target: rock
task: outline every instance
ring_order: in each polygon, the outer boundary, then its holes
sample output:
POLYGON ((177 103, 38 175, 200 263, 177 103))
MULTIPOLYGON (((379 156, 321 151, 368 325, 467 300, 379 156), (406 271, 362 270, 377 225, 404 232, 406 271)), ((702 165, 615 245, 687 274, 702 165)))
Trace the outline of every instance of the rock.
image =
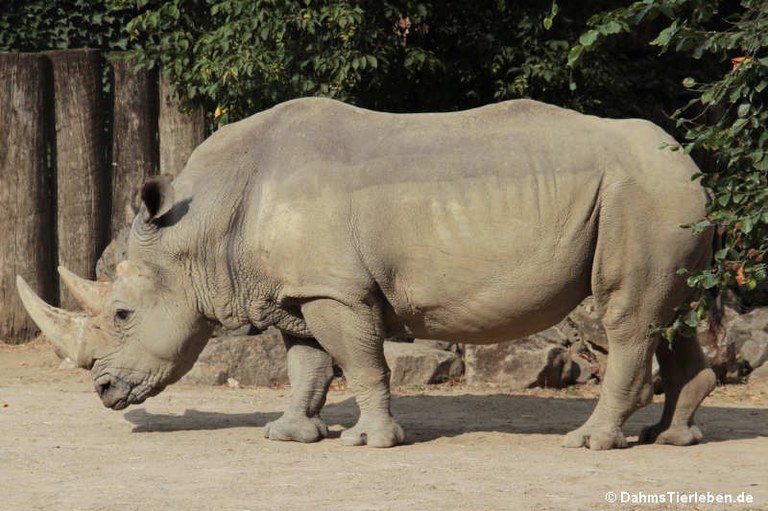
POLYGON ((249 336, 258 335, 264 332, 260 331, 255 327, 251 325, 245 325, 241 327, 234 329, 228 329, 222 325, 215 325, 213 333, 212 331, 211 337, 226 337, 249 336))
POLYGON ((188 373, 182 377, 179 383, 193 385, 221 385, 227 382, 227 367, 223 364, 211 364, 198 361, 188 373))
POLYGON ((740 314, 734 309, 726 307, 723 317, 721 330, 715 335, 708 331, 706 324, 702 324, 698 331, 700 341, 707 357, 720 382, 725 383, 740 382, 749 371, 762 365, 768 360, 768 308, 764 307, 758 308, 744 314, 740 314))
POLYGON ((429 347, 440 350, 447 351, 456 351, 456 347, 457 345, 448 341, 433 340, 427 339, 414 339, 412 343, 416 344, 429 347))
POLYGON ((570 351, 566 347, 571 341, 565 333, 556 326, 522 339, 487 345, 467 345, 465 356, 467 382, 471 384, 494 384, 519 389, 540 385, 559 387, 573 383, 575 370, 570 351))
POLYGON ((561 324, 569 324, 578 334, 579 346, 574 350, 593 365, 593 373, 598 379, 602 380, 607 365, 608 339, 592 297, 587 298, 572 311, 561 324))
POLYGON ((728 293, 725 298, 734 307, 741 311, 747 311, 755 307, 763 307, 768 306, 768 280, 764 280, 757 283, 756 289, 748 290, 744 287, 734 289, 728 293))
POLYGON ((116 267, 119 262, 127 259, 127 251, 128 239, 130 231, 130 226, 122 229, 103 251, 101 256, 97 261, 95 269, 97 280, 104 281, 111 281, 115 280, 116 274, 116 267))
POLYGON ((748 363, 751 368, 755 369, 763 365, 768 359, 768 307, 761 307, 733 318, 726 330, 726 337, 728 342, 732 343, 738 348, 739 358, 748 363))
POLYGON ((739 353, 739 358, 749 364, 749 368, 752 370, 762 367, 768 359, 768 339, 753 339, 755 338, 746 340, 739 353))
POLYGON ((547 358, 546 363, 537 376, 535 385, 530 385, 545 388, 563 388, 574 382, 581 368, 573 361, 570 351, 563 347, 558 347, 550 350, 547 354, 547 358))
POLYGON ((432 383, 438 383, 460 377, 463 372, 463 362, 455 353, 435 348, 419 343, 400 343, 386 341, 383 346, 386 359, 391 371, 391 386, 418 385, 424 385, 432 383))
MULTIPOLYGON (((574 373, 572 376, 574 384, 583 384, 598 378, 598 374, 596 372, 595 364, 592 363, 587 359, 581 356, 578 352, 571 350, 571 355, 572 361, 576 366, 574 369, 574 373)), ((596 370, 599 371, 599 366, 596 370)))
POLYGON ((579 373, 576 377, 576 383, 583 383, 593 378, 601 381, 604 375, 607 359, 607 353, 601 352, 597 346, 582 339, 579 339, 570 346, 572 359, 579 365, 579 373))
POLYGON ((205 366, 222 369, 226 377, 224 381, 228 379, 234 379, 242 385, 251 386, 276 386, 288 384, 286 352, 281 335, 277 330, 270 329, 259 335, 219 337, 212 338, 201 354, 193 369, 197 374, 206 371, 205 366))
POLYGON ((768 383, 768 364, 764 364, 749 374, 747 381, 757 383, 757 382, 764 383, 768 383))

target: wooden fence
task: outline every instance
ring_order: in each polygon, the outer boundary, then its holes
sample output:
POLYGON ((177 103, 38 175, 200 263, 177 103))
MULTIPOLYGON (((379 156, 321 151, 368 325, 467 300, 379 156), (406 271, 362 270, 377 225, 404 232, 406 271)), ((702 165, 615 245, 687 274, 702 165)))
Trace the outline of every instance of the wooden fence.
POLYGON ((200 110, 186 115, 167 102, 168 85, 153 72, 134 72, 129 62, 107 62, 103 54, 96 50, 83 49, 34 53, 0 53, 0 341, 19 343, 34 337, 38 331, 24 310, 15 290, 15 276, 20 274, 47 302, 69 308, 75 307, 72 297, 60 286, 56 268, 60 264, 83 276, 94 278, 96 261, 113 236, 131 220, 126 212, 142 182, 149 176, 158 172, 175 175, 180 171, 192 150, 204 137, 204 116, 200 110), (113 74, 111 95, 103 94, 104 67, 113 74))

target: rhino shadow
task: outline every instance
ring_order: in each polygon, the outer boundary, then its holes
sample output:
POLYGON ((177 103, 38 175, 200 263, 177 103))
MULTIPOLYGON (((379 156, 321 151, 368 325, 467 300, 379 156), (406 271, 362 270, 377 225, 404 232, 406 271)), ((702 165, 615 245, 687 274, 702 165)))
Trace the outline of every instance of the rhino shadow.
MULTIPOLYGON (((491 395, 433 396, 425 395, 396 397, 393 402, 393 412, 406 431, 408 443, 428 442, 443 437, 454 437, 465 433, 492 432, 515 434, 540 434, 563 435, 582 425, 592 413, 597 399, 577 398, 554 398, 496 394, 491 395)), ((763 437, 768 436, 768 409, 719 407, 704 404, 696 413, 696 418, 705 435, 703 443, 763 437)), ((643 427, 657 422, 661 416, 663 403, 654 403, 634 413, 624 426, 624 432, 630 439, 630 445, 638 444, 635 438, 643 427)))
POLYGON ((124 418, 134 424, 133 433, 167 432, 204 430, 213 430, 244 427, 262 427, 267 423, 280 417, 281 413, 277 412, 259 413, 229 413, 209 412, 187 409, 182 415, 160 414, 149 413, 144 407, 124 413, 124 418))
MULTIPOLYGON (((423 443, 446 437, 455 437, 468 433, 492 433, 562 435, 578 427, 586 421, 595 406, 596 399, 574 398, 554 398, 496 394, 492 395, 418 395, 393 397, 393 413, 405 430, 407 437, 406 444, 423 443)), ((151 414, 143 408, 124 413, 125 418, 135 425, 133 432, 166 432, 196 430, 211 430, 242 427, 262 427, 268 422, 280 418, 281 411, 244 413, 203 412, 188 408, 183 415, 151 414)), ((700 407, 696 417, 705 434, 704 443, 763 437, 768 436, 768 409, 705 406, 700 407)), ((342 401, 326 405, 321 414, 331 428, 330 438, 338 437, 340 428, 352 427, 359 412, 352 397, 342 401)), ((642 427, 656 422, 661 415, 662 403, 655 403, 636 412, 623 428, 630 438, 637 435, 642 427)))

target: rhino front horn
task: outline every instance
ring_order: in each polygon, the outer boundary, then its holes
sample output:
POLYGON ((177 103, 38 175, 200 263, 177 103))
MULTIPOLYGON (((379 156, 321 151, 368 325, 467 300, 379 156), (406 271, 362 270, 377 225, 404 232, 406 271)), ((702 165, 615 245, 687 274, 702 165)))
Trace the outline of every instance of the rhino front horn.
POLYGON ((96 315, 100 313, 102 309, 107 296, 110 292, 112 288, 112 283, 106 282, 91 281, 80 277, 62 266, 58 266, 58 271, 63 281, 74 297, 89 315, 96 315))
POLYGON ((49 340, 70 359, 80 367, 89 368, 93 365, 97 352, 106 340, 96 337, 101 337, 89 323, 88 315, 68 312, 51 306, 37 296, 21 276, 17 276, 17 287, 19 295, 25 308, 33 320, 49 340))

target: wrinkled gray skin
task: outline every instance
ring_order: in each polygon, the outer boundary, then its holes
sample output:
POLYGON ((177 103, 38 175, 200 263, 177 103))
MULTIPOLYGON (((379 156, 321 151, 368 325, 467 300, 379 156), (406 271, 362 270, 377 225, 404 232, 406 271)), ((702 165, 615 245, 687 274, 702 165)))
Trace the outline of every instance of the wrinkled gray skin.
POLYGON ((383 339, 394 334, 473 343, 490 343, 528 335, 557 323, 584 298, 593 293, 611 344, 608 367, 599 402, 586 424, 565 436, 565 446, 604 449, 627 446, 620 426, 652 397, 651 360, 656 352, 665 383, 666 402, 661 422, 643 431, 642 440, 681 445, 696 443, 702 435, 692 421, 695 410, 715 384, 696 340, 676 339, 671 350, 651 329, 668 324, 688 292, 676 269, 701 267, 710 261, 711 233, 696 236, 679 227, 704 217, 705 194, 691 176, 698 170, 685 154, 658 149, 671 138, 652 123, 636 120, 605 120, 522 99, 459 113, 394 115, 367 111, 325 99, 303 99, 286 103, 219 130, 195 151, 183 172, 173 182, 159 177, 144 185, 142 211, 134 221, 127 262, 113 285, 99 288, 62 270, 66 281, 82 299, 87 312, 79 315, 47 307, 20 281, 20 293, 39 326, 81 365, 90 368, 104 404, 117 410, 142 401, 181 377, 193 365, 215 322, 233 328, 250 323, 260 328, 275 326, 285 334, 293 396, 285 415, 265 427, 268 438, 309 442, 325 437, 327 428, 319 416, 332 375, 332 357, 341 365, 360 406, 359 423, 342 434, 343 444, 388 447, 404 441, 403 431, 390 414, 389 371, 383 355, 383 339))

